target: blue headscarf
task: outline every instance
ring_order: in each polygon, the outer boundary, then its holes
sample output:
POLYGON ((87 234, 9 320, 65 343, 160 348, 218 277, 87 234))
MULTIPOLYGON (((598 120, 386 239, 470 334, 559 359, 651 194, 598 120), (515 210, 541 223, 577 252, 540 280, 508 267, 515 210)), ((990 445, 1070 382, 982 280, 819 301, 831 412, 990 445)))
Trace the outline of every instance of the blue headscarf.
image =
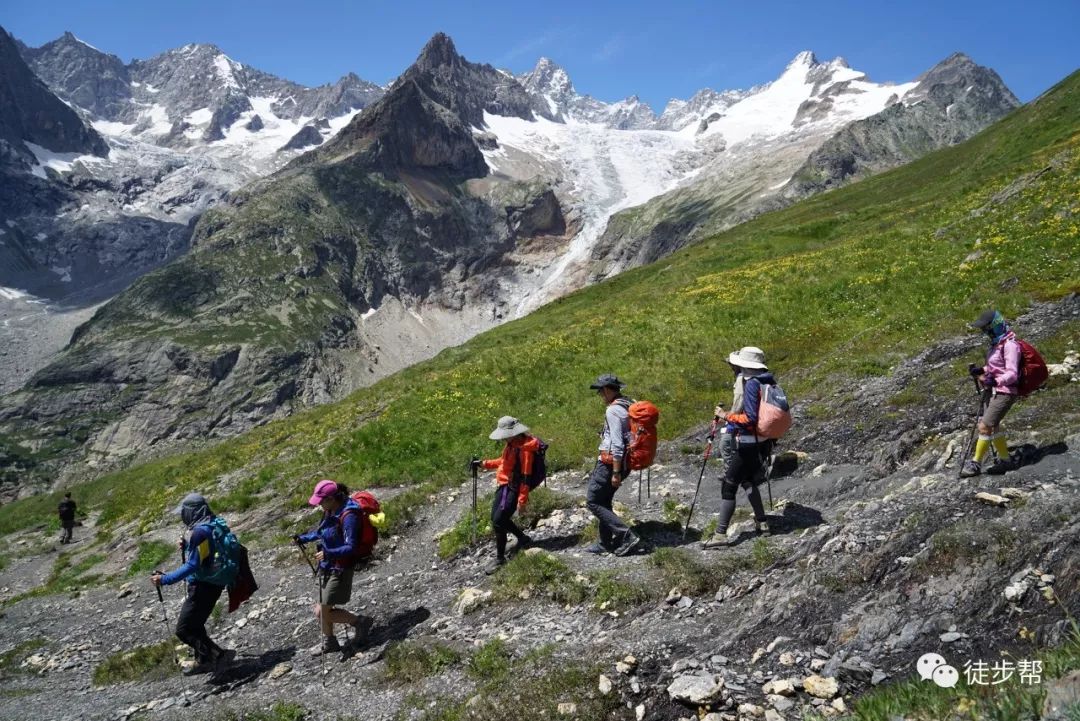
POLYGON ((998 311, 994 311, 994 316, 990 323, 984 330, 990 338, 991 342, 991 346, 997 345, 1010 331, 1009 327, 1001 313, 998 311))

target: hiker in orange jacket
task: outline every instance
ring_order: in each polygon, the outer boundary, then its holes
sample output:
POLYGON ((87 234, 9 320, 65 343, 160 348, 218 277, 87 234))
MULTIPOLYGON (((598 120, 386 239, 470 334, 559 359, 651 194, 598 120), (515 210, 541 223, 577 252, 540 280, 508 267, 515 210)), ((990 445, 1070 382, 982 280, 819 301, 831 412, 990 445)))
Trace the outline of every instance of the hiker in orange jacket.
POLYGON ((516 552, 522 550, 531 544, 531 539, 512 521, 513 513, 527 504, 530 489, 525 479, 532 471, 535 454, 540 449, 540 440, 529 434, 529 428, 512 416, 505 416, 499 419, 496 429, 488 436, 493 440, 506 440, 501 457, 477 462, 486 470, 497 470, 496 479, 498 485, 492 505, 491 521, 496 537, 496 559, 484 570, 490 575, 506 562, 506 547, 509 533, 517 538, 516 552))

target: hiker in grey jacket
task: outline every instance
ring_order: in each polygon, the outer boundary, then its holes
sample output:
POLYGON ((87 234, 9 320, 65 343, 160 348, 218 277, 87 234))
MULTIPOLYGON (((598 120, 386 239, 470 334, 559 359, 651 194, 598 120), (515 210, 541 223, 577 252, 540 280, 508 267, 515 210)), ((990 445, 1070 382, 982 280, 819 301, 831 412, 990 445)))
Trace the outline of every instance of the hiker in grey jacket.
POLYGON ((639 544, 640 540, 613 510, 613 496, 629 472, 626 455, 626 447, 630 432, 628 408, 631 401, 621 395, 621 388, 625 385, 614 375, 606 374, 601 376, 589 387, 598 392, 606 406, 604 426, 601 435, 598 460, 589 480, 587 490, 587 507, 598 519, 600 540, 585 550, 592 553, 612 552, 620 556, 628 554, 639 544))

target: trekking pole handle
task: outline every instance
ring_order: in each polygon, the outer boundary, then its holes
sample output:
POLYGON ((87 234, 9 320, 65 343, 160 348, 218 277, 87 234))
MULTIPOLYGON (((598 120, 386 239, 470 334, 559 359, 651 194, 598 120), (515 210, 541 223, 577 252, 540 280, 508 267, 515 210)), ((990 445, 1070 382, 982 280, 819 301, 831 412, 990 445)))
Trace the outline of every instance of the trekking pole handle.
POLYGON ((160 602, 164 604, 163 594, 162 593, 161 586, 155 584, 155 588, 160 602))

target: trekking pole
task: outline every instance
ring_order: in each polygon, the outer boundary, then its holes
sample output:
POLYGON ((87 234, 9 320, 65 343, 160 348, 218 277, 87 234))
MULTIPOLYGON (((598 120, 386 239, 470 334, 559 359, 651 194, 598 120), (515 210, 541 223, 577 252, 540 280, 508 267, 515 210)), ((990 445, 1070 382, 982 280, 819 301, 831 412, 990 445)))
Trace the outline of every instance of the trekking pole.
POLYGON ((978 426, 984 411, 985 394, 980 387, 978 379, 973 376, 973 381, 976 392, 979 398, 979 407, 975 422, 962 450, 962 454, 958 466, 958 475, 963 472, 964 464, 971 453, 972 446, 978 431, 978 426))
POLYGON ((297 539, 293 541, 301 552, 302 555, 308 566, 311 568, 313 576, 317 576, 317 570, 309 555, 307 553, 302 543, 297 539))
POLYGON ((638 489, 638 503, 640 507, 642 500, 642 474, 643 472, 639 470, 638 489))
POLYGON ((472 520, 470 534, 470 545, 475 544, 477 533, 477 517, 478 511, 477 494, 479 457, 474 455, 470 463, 472 478, 472 520))
MULTIPOLYGON (((167 632, 170 630, 167 615, 167 611, 160 585, 155 584, 156 591, 162 611, 163 622, 166 628, 167 632)), ((183 698, 182 705, 186 707, 190 705, 190 701, 188 697, 188 691, 186 679, 181 671, 182 687, 182 694, 183 698)), ((173 645, 173 654, 174 662, 177 666, 181 666, 176 653, 175 645, 173 645)), ((156 571, 155 575, 161 575, 161 571, 156 571)))
POLYGON ((710 432, 703 456, 703 462, 692 503, 690 508, 682 536, 682 540, 685 541, 692 516, 695 507, 706 466, 711 453, 717 422, 714 418, 712 423, 710 432))
POLYGON ((651 467, 646 470, 646 488, 647 498, 651 499, 651 467))

